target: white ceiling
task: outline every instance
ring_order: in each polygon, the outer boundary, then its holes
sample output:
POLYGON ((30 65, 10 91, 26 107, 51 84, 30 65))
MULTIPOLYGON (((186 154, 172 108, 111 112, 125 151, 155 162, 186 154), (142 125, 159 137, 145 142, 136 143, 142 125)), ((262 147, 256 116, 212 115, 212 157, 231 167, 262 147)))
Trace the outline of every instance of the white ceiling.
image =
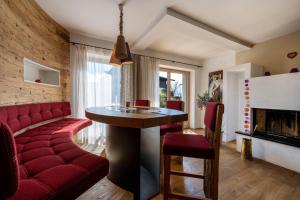
MULTIPOLYGON (((240 51, 248 48, 211 33, 167 14, 165 10, 169 7, 192 18, 198 20, 239 38, 252 43, 257 43, 300 30, 300 0, 244 0, 242 1, 232 0, 135 0, 127 0, 124 9, 124 33, 125 37, 134 50, 151 50, 173 54, 195 59, 203 59, 208 58, 222 54, 228 51, 240 51)), ((35 0, 52 18, 71 32, 76 33, 109 41, 115 41, 118 34, 119 12, 117 4, 119 2, 112 0, 35 0)))

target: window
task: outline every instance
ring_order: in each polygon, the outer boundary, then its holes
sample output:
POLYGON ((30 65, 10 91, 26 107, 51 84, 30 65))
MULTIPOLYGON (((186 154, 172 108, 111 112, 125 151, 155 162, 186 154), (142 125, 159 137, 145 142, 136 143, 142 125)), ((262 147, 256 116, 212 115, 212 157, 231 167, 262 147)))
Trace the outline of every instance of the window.
POLYGON ((185 105, 185 111, 189 110, 188 109, 188 105, 189 81, 189 72, 175 70, 164 68, 160 68, 159 77, 160 102, 160 107, 166 107, 166 101, 169 100, 179 100, 184 101, 185 105))
MULTIPOLYGON (((88 51, 87 56, 87 70, 80 73, 87 73, 83 76, 85 77, 84 82, 84 92, 86 104, 85 107, 101 107, 115 105, 120 105, 121 81, 121 68, 112 66, 108 64, 110 56, 109 54, 107 55, 102 52, 88 51)), ((94 122, 93 121, 93 125, 83 130, 81 134, 77 134, 77 142, 84 148, 92 152, 98 152, 103 150, 105 146, 105 136, 106 128, 105 124, 94 122)))
MULTIPOLYGON (((165 108, 167 100, 179 100, 184 101, 184 110, 185 112, 189 112, 189 97, 188 99, 189 91, 189 72, 170 69, 168 68, 160 68, 159 75, 159 85, 160 103, 160 107, 165 108)), ((185 128, 187 128, 189 123, 187 121, 184 125, 185 128)))
POLYGON ((115 67, 105 63, 101 63, 101 60, 97 60, 100 62, 97 62, 96 55, 92 53, 88 53, 88 59, 89 61, 87 67, 87 101, 88 107, 97 106, 103 106, 120 105, 120 96, 121 84, 120 86, 121 78, 121 71, 119 67, 115 67))

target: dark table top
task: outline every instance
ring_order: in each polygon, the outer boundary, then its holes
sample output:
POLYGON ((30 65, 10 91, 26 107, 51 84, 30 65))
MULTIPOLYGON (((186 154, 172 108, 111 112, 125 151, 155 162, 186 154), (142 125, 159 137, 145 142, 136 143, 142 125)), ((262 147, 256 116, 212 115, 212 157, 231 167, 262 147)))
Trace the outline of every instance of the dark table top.
POLYGON ((123 127, 136 128, 146 128, 158 126, 165 124, 168 124, 178 122, 182 122, 188 120, 188 114, 184 112, 176 110, 163 108, 152 108, 140 107, 128 108, 126 109, 119 106, 110 106, 106 107, 95 107, 87 108, 85 112, 87 118, 91 119, 91 120, 112 125, 123 127))

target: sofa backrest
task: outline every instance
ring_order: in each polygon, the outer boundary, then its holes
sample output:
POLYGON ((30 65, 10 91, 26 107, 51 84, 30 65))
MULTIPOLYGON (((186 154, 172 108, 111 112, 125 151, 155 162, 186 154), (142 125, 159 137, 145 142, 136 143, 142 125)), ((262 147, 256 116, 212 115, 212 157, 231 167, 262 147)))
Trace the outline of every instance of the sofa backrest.
POLYGON ((6 106, 0 107, 0 120, 7 124, 12 131, 14 133, 22 129, 35 124, 48 120, 56 118, 61 117, 67 116, 71 114, 70 102, 53 102, 51 103, 42 103, 26 104, 20 105, 6 106))

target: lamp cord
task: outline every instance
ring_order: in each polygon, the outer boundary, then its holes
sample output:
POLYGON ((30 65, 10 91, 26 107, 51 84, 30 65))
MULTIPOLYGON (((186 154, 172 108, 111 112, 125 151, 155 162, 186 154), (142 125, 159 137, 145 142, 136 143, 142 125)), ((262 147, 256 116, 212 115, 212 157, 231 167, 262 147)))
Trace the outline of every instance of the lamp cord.
POLYGON ((123 4, 119 4, 120 16, 120 22, 119 27, 120 31, 120 35, 123 35, 123 4))

